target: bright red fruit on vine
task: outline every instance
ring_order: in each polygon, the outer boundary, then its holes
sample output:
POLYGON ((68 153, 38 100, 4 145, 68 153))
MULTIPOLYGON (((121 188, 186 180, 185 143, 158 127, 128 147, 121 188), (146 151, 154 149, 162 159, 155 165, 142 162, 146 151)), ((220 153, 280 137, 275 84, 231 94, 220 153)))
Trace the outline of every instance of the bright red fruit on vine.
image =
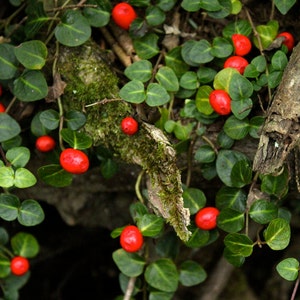
POLYGON ((232 36, 232 40, 234 48, 234 53, 239 56, 244 56, 248 54, 251 50, 252 46, 250 39, 246 36, 241 34, 233 34, 232 36))
POLYGON ((227 115, 231 113, 231 99, 229 95, 226 91, 222 90, 215 90, 210 93, 209 98, 210 105, 211 105, 215 112, 221 115, 227 115))
POLYGON ((140 250, 143 245, 143 236, 139 229, 136 226, 132 225, 127 225, 123 230, 120 236, 120 242, 121 246, 125 251, 130 252, 135 252, 139 250, 140 250))
POLYGON ((283 37, 285 38, 283 42, 283 43, 288 49, 288 51, 292 51, 292 50, 294 47, 295 42, 294 38, 292 34, 288 32, 283 32, 279 34, 278 33, 277 37, 283 37))
POLYGON ((112 11, 112 17, 115 23, 120 27, 126 30, 128 30, 133 20, 136 19, 137 15, 134 9, 130 4, 123 2, 121 2, 114 7, 112 11))
POLYGON ((19 276, 21 276, 25 274, 29 269, 30 265, 28 259, 24 257, 20 256, 15 256, 11 261, 11 262, 10 266, 12 274, 19 276))
POLYGON ((47 152, 51 151, 55 148, 56 144, 55 140, 50 136, 46 135, 45 135, 37 138, 35 144, 36 149, 40 151, 41 152, 47 152))
POLYGON ((224 68, 233 68, 239 71, 240 74, 243 74, 246 67, 249 64, 247 60, 244 58, 240 56, 232 56, 228 58, 227 58, 224 64, 224 68))
POLYGON ((88 170, 89 166, 89 161, 88 157, 83 151, 76 149, 70 148, 66 148, 68 149, 63 150, 60 155, 60 163, 63 169, 68 172, 74 174, 80 174, 84 173, 88 170))
POLYGON ((217 208, 213 207, 206 207, 201 209, 197 212, 197 213, 195 217, 195 222, 197 227, 204 230, 211 230, 217 227, 217 216, 218 216, 220 212, 217 208))
POLYGON ((134 135, 138 130, 138 123, 134 118, 130 117, 126 117, 122 120, 121 124, 121 128, 124 133, 128 135, 134 135))
POLYGON ((0 113, 3 112, 5 112, 6 108, 3 103, 0 102, 0 113))

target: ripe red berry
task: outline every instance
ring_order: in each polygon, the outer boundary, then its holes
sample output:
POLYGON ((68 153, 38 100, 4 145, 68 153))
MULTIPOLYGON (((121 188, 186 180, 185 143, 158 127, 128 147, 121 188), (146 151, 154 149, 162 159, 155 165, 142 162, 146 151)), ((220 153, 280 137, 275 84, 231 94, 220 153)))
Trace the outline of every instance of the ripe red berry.
POLYGON ((120 3, 119 3, 115 6, 114 7, 112 11, 112 17, 115 23, 122 28, 126 30, 128 30, 133 20, 136 19, 137 15, 135 11, 131 5, 127 3, 123 2, 122 2, 120 3))
POLYGON ((226 115, 230 114, 231 110, 231 99, 229 95, 226 91, 222 90, 215 90, 210 93, 209 98, 210 105, 211 105, 215 112, 221 115, 226 115))
POLYGON ((10 269, 11 267, 11 272, 15 275, 20 276, 24 275, 29 269, 30 265, 28 259, 24 257, 20 256, 16 256, 11 260, 10 269))
POLYGON ((292 51, 292 50, 294 47, 295 42, 294 38, 292 34, 288 32, 283 32, 279 34, 278 33, 277 37, 283 37, 285 38, 283 42, 283 43, 288 49, 288 51, 292 51))
POLYGON ((88 157, 83 151, 76 149, 70 148, 66 148, 68 149, 63 150, 60 155, 60 163, 63 169, 70 173, 75 174, 80 174, 84 173, 88 170, 89 166, 89 161, 88 157))
POLYGON ((239 56, 244 56, 248 54, 251 50, 252 46, 250 39, 246 36, 241 34, 233 34, 232 36, 232 40, 235 54, 239 56))
POLYGON ((6 108, 3 103, 0 102, 0 113, 5 112, 6 108))
POLYGON ((235 68, 241 74, 243 74, 246 67, 249 64, 247 60, 244 58, 240 56, 232 56, 228 58, 227 58, 224 64, 224 68, 235 68))
POLYGON ((120 242, 121 246, 125 251, 130 252, 135 252, 139 250, 140 250, 143 245, 143 236, 139 229, 136 226, 132 225, 127 225, 123 230, 120 236, 120 242))
POLYGON ((195 222, 197 227, 204 230, 211 230, 217 227, 217 216, 218 216, 220 212, 217 208, 213 207, 206 207, 201 209, 197 212, 197 213, 195 217, 195 222))
POLYGON ((126 117, 122 120, 121 124, 121 128, 124 133, 128 135, 134 135, 138 130, 138 123, 134 118, 130 117, 126 117))
POLYGON ((35 144, 36 149, 40 151, 41 152, 48 152, 54 149, 56 145, 56 143, 54 139, 51 136, 45 135, 37 138, 35 144))

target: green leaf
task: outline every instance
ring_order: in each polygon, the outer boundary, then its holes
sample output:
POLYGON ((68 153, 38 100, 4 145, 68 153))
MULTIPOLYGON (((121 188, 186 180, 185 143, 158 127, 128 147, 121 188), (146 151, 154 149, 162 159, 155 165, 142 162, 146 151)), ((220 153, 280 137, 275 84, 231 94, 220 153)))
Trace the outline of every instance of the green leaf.
POLYGON ((150 83, 147 88, 146 97, 146 103, 151 107, 164 105, 170 101, 170 95, 169 95, 164 87, 156 83, 150 83))
MULTIPOLYGON (((260 39, 263 49, 266 49, 273 41, 276 38, 278 31, 279 26, 278 21, 277 21, 271 20, 273 21, 269 21, 266 25, 258 25, 256 28, 257 32, 259 35, 260 39)), ((256 36, 255 38, 255 35, 253 41, 256 47, 259 48, 259 44, 256 36)))
POLYGON ((153 287, 161 291, 168 292, 174 292, 177 290, 179 277, 176 267, 172 260, 163 258, 149 264, 145 271, 145 279, 148 284, 153 287))
POLYGON ((46 46, 42 41, 36 40, 33 40, 25 42, 22 43, 18 46, 14 48, 14 51, 15 55, 21 64, 26 68, 32 70, 40 70, 45 65, 47 56, 48 56, 48 51, 46 46))
POLYGON ((222 9, 222 7, 219 2, 218 0, 200 0, 200 4, 202 9, 209 11, 220 11, 218 10, 222 9))
POLYGON ((136 277, 142 274, 145 264, 146 263, 142 257, 135 253, 129 253, 122 249, 118 249, 112 253, 112 256, 114 261, 122 273, 129 277, 136 277))
POLYGON ((249 120, 246 118, 242 120, 237 119, 235 116, 230 116, 226 121, 223 128, 225 133, 231 138, 236 140, 240 140, 247 136, 247 135, 249 131, 249 120))
POLYGON ((226 208, 232 208, 232 209, 240 212, 244 212, 246 208, 246 205, 247 195, 245 191, 239 188, 237 188, 224 186, 217 192, 216 197, 216 206, 221 210, 225 209, 226 208))
POLYGON ((18 188, 27 188, 32 186, 36 184, 36 177, 28 170, 24 168, 18 168, 15 172, 14 186, 18 188))
POLYGON ((142 82, 146 82, 151 79, 152 75, 152 65, 150 61, 146 60, 139 60, 128 66, 126 68, 124 72, 125 75, 131 80, 137 80, 142 82))
POLYGON ((220 147, 225 149, 229 149, 233 146, 234 142, 234 139, 230 138, 224 131, 225 130, 221 130, 218 135, 217 138, 217 142, 220 147))
POLYGON ((250 119, 250 124, 249 135, 254 138, 258 139, 260 136, 259 134, 265 119, 263 116, 255 116, 250 119))
POLYGON ((155 237, 156 236, 161 232, 164 226, 164 220, 162 217, 156 216, 157 215, 146 213, 148 214, 145 214, 138 220, 137 225, 141 232, 142 232, 143 236, 155 237))
POLYGON ((237 101, 243 99, 250 98, 252 95, 253 91, 253 87, 250 81, 239 73, 235 73, 237 74, 233 74, 231 79, 229 83, 229 94, 232 100, 236 100, 237 101))
POLYGON ((172 300, 172 299, 174 295, 174 293, 170 293, 158 291, 153 290, 155 291, 151 291, 149 295, 149 300, 172 300))
POLYGON ((213 90, 210 86, 206 85, 202 86, 201 85, 197 92, 195 102, 196 102, 196 106, 199 112, 200 112, 206 115, 211 115, 214 111, 209 101, 209 96, 210 94, 213 90))
POLYGON ((49 130, 41 123, 40 118, 40 114, 43 112, 37 112, 33 117, 31 121, 30 128, 31 131, 33 135, 37 137, 41 136, 46 135, 48 134, 50 130, 49 130))
POLYGON ((155 6, 150 6, 148 7, 147 7, 145 16, 147 21, 148 25, 153 26, 157 26, 161 24, 165 21, 166 16, 165 14, 159 7, 155 6))
POLYGON ((20 100, 25 102, 29 102, 36 101, 42 99, 46 97, 48 93, 48 86, 45 77, 41 71, 33 70, 25 70, 20 77, 15 80, 13 84, 13 92, 16 97, 20 100))
POLYGON ((252 33, 252 28, 250 23, 249 22, 249 21, 242 19, 236 19, 236 20, 230 23, 223 29, 222 33, 225 38, 230 39, 234 33, 242 34, 248 36, 252 33))
POLYGON ((5 220, 8 221, 12 221, 16 219, 18 215, 18 210, 20 206, 20 201, 18 197, 14 195, 10 194, 0 194, 0 217, 5 220))
POLYGON ((224 242, 225 245, 232 253, 237 254, 244 257, 247 257, 251 255, 253 251, 253 242, 247 235, 243 234, 236 233, 232 233, 230 234, 229 234, 225 237, 224 242))
POLYGON ((176 0, 160 0, 156 1, 156 6, 157 6, 161 9, 166 12, 170 10, 175 6, 176 2, 176 0))
POLYGON ((5 166, 1 167, 0 168, 0 186, 4 188, 8 188, 13 186, 14 184, 14 171, 12 167, 8 167, 5 166))
POLYGON ((273 220, 273 219, 277 218, 278 214, 278 209, 275 204, 269 201, 262 199, 256 201, 250 206, 249 213, 250 217, 256 222, 260 224, 266 224, 273 220))
POLYGON ((291 232, 289 224, 286 220, 281 218, 278 218, 271 221, 268 226, 263 233, 266 242, 269 247, 273 250, 281 250, 285 249, 288 245, 290 241, 291 232))
POLYGON ((283 71, 273 71, 269 74, 268 79, 268 86, 271 88, 276 88, 279 84, 281 81, 283 75, 283 71))
POLYGON ((227 232, 231 233, 240 231, 244 226, 245 219, 244 216, 244 212, 237 211, 231 208, 226 208, 222 210, 221 209, 220 213, 217 218, 217 224, 219 228, 227 232))
POLYGON ((233 48, 232 43, 231 43, 226 39, 221 37, 217 37, 213 39, 212 48, 210 53, 215 57, 219 58, 223 58, 227 57, 231 55, 233 51, 233 48))
POLYGON ((238 267, 242 266, 245 261, 245 257, 238 254, 231 252, 226 246, 223 253, 224 258, 231 264, 236 267, 238 267))
POLYGON ((253 105, 251 98, 246 98, 238 101, 231 101, 231 110, 234 115, 237 119, 242 120, 246 118, 250 113, 252 109, 253 105))
POLYGON ((0 244, 2 245, 6 245, 8 243, 9 239, 9 235, 6 229, 2 227, 0 227, 0 244))
POLYGON ((85 114, 79 111, 71 110, 69 111, 67 111, 65 116, 65 120, 69 129, 74 130, 72 131, 78 130, 82 127, 83 127, 86 122, 86 118, 85 114))
POLYGON ((299 262, 297 259, 293 258, 286 258, 279 263, 277 264, 276 269, 280 276, 289 281, 294 281, 298 278, 299 270, 299 262))
POLYGON ((174 259, 178 256, 180 247, 181 246, 180 241, 177 237, 175 233, 172 231, 168 231, 170 232, 165 232, 164 235, 157 240, 155 246, 155 250, 157 254, 161 257, 164 257, 174 259))
POLYGON ((195 155, 195 160, 201 163, 208 163, 213 162, 216 158, 216 154, 213 148, 209 145, 203 145, 196 150, 195 155))
POLYGON ((144 84, 140 81, 135 79, 131 81, 130 81, 123 86, 120 90, 119 94, 121 98, 122 98, 126 101, 132 103, 141 103, 145 100, 146 96, 144 88, 144 84))
POLYGON ((210 68, 202 66, 198 69, 197 74, 198 78, 200 83, 204 84, 209 83, 213 81, 215 76, 217 73, 217 71, 212 68, 210 68))
POLYGON ((17 136, 21 131, 20 125, 9 115, 5 113, 0 113, 0 142, 3 142, 11 139, 17 136))
POLYGON ((45 183, 55 187, 63 187, 68 186, 72 183, 72 179, 73 177, 71 173, 67 172, 58 164, 50 164, 52 165, 47 165, 43 166, 38 169, 38 175, 41 180, 45 183))
POLYGON ((113 159, 109 158, 108 158, 103 161, 102 162, 100 168, 101 173, 104 178, 107 179, 111 178, 115 175, 118 170, 118 165, 113 159))
POLYGON ((54 31, 56 39, 62 44, 66 46, 73 47, 81 45, 89 39, 91 35, 91 28, 89 24, 87 19, 81 14, 79 10, 66 10, 61 19, 61 23, 57 25, 54 31))
POLYGON ((29 199, 22 202, 20 208, 19 207, 19 212, 18 219, 19 223, 25 226, 34 226, 39 224, 44 220, 45 216, 42 208, 38 202, 34 200, 30 199, 29 199))
POLYGON ((35 237, 31 234, 23 232, 19 232, 11 238, 11 244, 13 252, 16 255, 22 256, 28 258, 32 258, 36 256, 38 254, 39 250, 39 245, 35 237))
POLYGON ((278 70, 283 71, 285 68, 288 62, 288 59, 286 55, 283 51, 279 50, 275 52, 276 53, 272 56, 271 63, 272 67, 276 70, 278 70))
POLYGON ((42 111, 39 116, 39 119, 42 124, 46 129, 50 130, 54 130, 57 128, 58 128, 60 120, 59 114, 56 110, 52 109, 49 109, 42 111))
POLYGON ((198 212, 199 210, 200 209, 205 206, 206 202, 206 197, 204 193, 204 192, 199 189, 195 188, 186 188, 183 193, 184 207, 188 208, 190 210, 190 214, 192 215, 198 212))
POLYGON ((0 44, 0 79, 2 80, 6 80, 14 78, 17 73, 18 69, 18 61, 14 53, 14 48, 12 45, 4 43, 0 44))
POLYGON ((134 49, 135 49, 138 55, 141 59, 149 59, 153 57, 159 53, 159 49, 157 44, 158 42, 159 37, 155 34, 153 33, 149 33, 151 34, 148 34, 143 37, 136 39, 133 40, 134 49))
POLYGON ((183 286, 187 286, 188 287, 193 286, 199 284, 204 281, 207 277, 207 273, 206 272, 203 268, 202 266, 195 262, 190 260, 187 260, 182 263, 180 267, 179 280, 183 286))
POLYGON ((175 73, 170 67, 164 66, 158 70, 158 71, 155 76, 155 78, 166 90, 171 92, 175 92, 179 90, 179 85, 177 77, 175 73))
POLYGON ((214 89, 218 90, 219 89, 224 90, 229 93, 229 90, 230 84, 234 75, 240 75, 238 71, 236 69, 232 68, 226 68, 224 69, 223 69, 216 74, 214 79, 213 84, 214 89))
POLYGON ((97 5, 97 7, 85 7, 83 10, 83 15, 87 20, 90 26, 97 27, 102 27, 108 24, 110 19, 110 3, 106 5, 105 1, 95 0, 90 0, 86 3, 97 5))
POLYGON ((293 7, 296 2, 296 0, 274 0, 274 3, 276 7, 280 12, 280 13, 284 15, 293 7))
POLYGON ((4 256, 0 256, 0 278, 4 278, 8 276, 11 272, 11 270, 10 266, 11 262, 10 259, 4 256))
POLYGON ((198 88, 199 86, 198 80, 197 79, 197 75, 196 73, 192 71, 189 71, 187 72, 181 76, 180 81, 180 86, 185 89, 194 90, 198 88))
POLYGON ((142 219, 143 215, 148 214, 148 210, 146 206, 143 204, 139 202, 135 202, 130 205, 130 212, 131 216, 136 223, 141 217, 142 219))
POLYGON ((79 132, 66 128, 65 128, 60 131, 61 135, 64 141, 68 143, 72 148, 81 150, 90 148, 92 145, 92 141, 91 137, 87 135, 83 132, 79 132))
POLYGON ((201 6, 201 2, 198 0, 183 0, 181 4, 181 5, 184 9, 185 10, 189 12, 195 12, 200 10, 201 6))
POLYGON ((192 231, 192 234, 189 239, 186 243, 186 246, 192 248, 199 248, 205 246, 208 242, 210 238, 210 232, 206 230, 202 230, 198 228, 194 228, 192 231))
POLYGON ((25 166, 28 162, 30 158, 30 152, 28 148, 24 147, 15 147, 10 149, 9 149, 6 154, 6 157, 9 162, 15 167, 17 168, 21 167, 25 167, 25 166))
POLYGON ((233 167, 231 173, 231 177, 232 185, 235 187, 240 188, 251 183, 252 179, 252 167, 249 162, 249 160, 241 160, 237 162, 236 162, 233 167))
POLYGON ((198 66, 201 64, 207 63, 213 60, 214 57, 211 54, 211 45, 207 40, 203 39, 199 41, 191 40, 189 41, 184 43, 182 47, 182 56, 185 62, 193 66, 198 66))
POLYGON ((232 4, 231 0, 218 0, 219 4, 221 5, 221 9, 217 11, 214 11, 208 12, 208 15, 213 18, 220 19, 227 17, 231 12, 232 10, 232 4))
POLYGON ((184 73, 188 71, 189 67, 184 61, 181 54, 181 47, 176 47, 171 50, 165 55, 165 62, 166 66, 167 66, 173 69, 173 70, 178 77, 182 76, 184 73))

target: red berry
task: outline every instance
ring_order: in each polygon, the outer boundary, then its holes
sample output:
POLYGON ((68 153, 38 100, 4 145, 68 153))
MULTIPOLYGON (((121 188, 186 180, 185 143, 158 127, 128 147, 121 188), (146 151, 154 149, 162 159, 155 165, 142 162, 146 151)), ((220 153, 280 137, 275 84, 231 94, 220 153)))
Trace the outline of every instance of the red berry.
POLYGON ((204 230, 211 230, 217 227, 217 216, 218 216, 220 212, 217 208, 213 207, 206 207, 201 209, 197 212, 197 213, 195 217, 195 222, 197 227, 204 230))
POLYGON ((121 124, 121 128, 124 133, 128 135, 134 135, 138 130, 138 123, 134 118, 130 117, 126 117, 122 120, 121 124))
POLYGON ((292 50, 294 47, 295 42, 294 38, 292 34, 288 32, 283 32, 279 34, 278 33, 277 37, 283 37, 285 38, 283 42, 283 43, 288 49, 288 51, 292 51, 292 50))
POLYGON ((228 58, 227 58, 224 64, 224 68, 233 68, 237 70, 241 74, 243 74, 246 67, 249 64, 247 60, 244 58, 240 56, 232 56, 228 58))
POLYGON ((226 91, 222 90, 215 90, 210 93, 209 98, 210 105, 211 105, 215 112, 221 115, 226 115, 230 114, 231 110, 231 99, 229 95, 226 91))
POLYGON ((132 225, 127 225, 123 230, 120 236, 120 242, 121 246, 125 251, 130 252, 135 252, 139 250, 140 250, 143 245, 143 236, 139 229, 136 226, 132 225))
POLYGON ((5 112, 6 108, 3 103, 0 102, 0 113, 5 112))
POLYGON ((24 275, 29 269, 30 265, 28 259, 24 257, 20 256, 16 256, 11 260, 10 269, 11 267, 11 272, 15 275, 20 276, 24 275))
POLYGON ((126 30, 128 30, 133 20, 136 19, 137 15, 135 11, 131 5, 127 3, 123 2, 121 2, 114 7, 112 11, 112 17, 115 23, 122 28, 126 30))
POLYGON ((60 155, 60 163, 63 169, 70 173, 75 174, 80 174, 84 173, 88 170, 89 166, 89 161, 88 157, 85 153, 80 150, 75 149, 71 148, 66 148, 68 149, 63 150, 60 155))
POLYGON ((246 36, 241 34, 233 34, 232 36, 232 40, 234 48, 234 51, 236 55, 241 56, 247 55, 251 50, 252 46, 250 39, 246 36))
POLYGON ((51 136, 45 135, 37 138, 35 143, 36 149, 40 151, 41 152, 48 152, 54 149, 56 145, 56 143, 54 139, 51 136))

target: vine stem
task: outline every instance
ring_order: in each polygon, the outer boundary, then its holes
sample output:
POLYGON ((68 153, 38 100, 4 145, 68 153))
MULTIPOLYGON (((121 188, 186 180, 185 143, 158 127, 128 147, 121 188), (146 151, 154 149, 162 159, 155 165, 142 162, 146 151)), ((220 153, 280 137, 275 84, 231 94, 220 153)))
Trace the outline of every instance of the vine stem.
POLYGON ((138 199, 142 204, 144 204, 144 200, 142 195, 140 191, 140 187, 142 178, 145 172, 143 169, 139 174, 136 181, 135 188, 135 192, 138 199))
POLYGON ((298 277, 295 283, 295 285, 291 296, 290 300, 294 300, 296 296, 297 291, 299 286, 299 277, 298 277))
POLYGON ((123 300, 130 300, 135 286, 136 278, 137 277, 131 277, 128 282, 127 288, 124 296, 123 300))

